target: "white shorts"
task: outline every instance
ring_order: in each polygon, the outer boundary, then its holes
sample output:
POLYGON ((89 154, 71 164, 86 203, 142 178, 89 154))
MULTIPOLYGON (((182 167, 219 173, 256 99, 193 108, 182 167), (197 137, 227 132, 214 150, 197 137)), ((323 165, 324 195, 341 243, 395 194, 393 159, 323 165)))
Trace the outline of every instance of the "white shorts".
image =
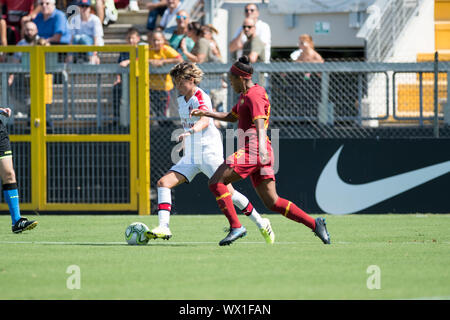
POLYGON ((215 155, 207 155, 203 154, 202 161, 196 161, 200 163, 194 163, 190 157, 183 156, 178 163, 171 167, 170 170, 178 173, 182 175, 187 179, 187 183, 191 182, 195 177, 198 173, 202 172, 210 179, 218 168, 224 161, 223 157, 215 155))

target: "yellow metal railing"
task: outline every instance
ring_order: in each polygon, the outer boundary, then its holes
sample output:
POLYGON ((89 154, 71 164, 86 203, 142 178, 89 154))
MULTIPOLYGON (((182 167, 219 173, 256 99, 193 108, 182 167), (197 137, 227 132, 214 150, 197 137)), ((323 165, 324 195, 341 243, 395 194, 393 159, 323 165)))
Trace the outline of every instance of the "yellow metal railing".
MULTIPOLYGON (((50 211, 135 211, 142 215, 150 214, 150 190, 149 103, 148 90, 149 86, 148 47, 143 45, 138 47, 126 45, 117 45, 113 46, 46 46, 0 47, 0 52, 12 53, 17 52, 29 52, 30 66, 30 96, 31 100, 30 117, 30 134, 14 134, 10 136, 11 142, 29 142, 31 146, 31 203, 21 203, 21 210, 50 211), (46 123, 46 105, 52 97, 52 90, 48 86, 52 84, 51 75, 46 75, 46 53, 85 53, 94 51, 101 52, 127 52, 130 58, 129 73, 129 132, 117 134, 53 134, 47 132, 46 123), (62 143, 87 142, 125 142, 129 144, 129 186, 130 202, 124 203, 47 203, 47 143, 62 143)), ((8 210, 6 203, 0 203, 0 210, 8 210)))

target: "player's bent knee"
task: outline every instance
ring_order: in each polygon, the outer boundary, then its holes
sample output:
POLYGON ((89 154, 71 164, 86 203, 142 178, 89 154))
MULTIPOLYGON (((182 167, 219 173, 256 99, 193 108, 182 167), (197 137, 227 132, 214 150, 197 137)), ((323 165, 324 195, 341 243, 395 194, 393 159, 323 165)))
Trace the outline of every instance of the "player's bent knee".
POLYGON ((160 187, 167 188, 171 188, 171 186, 169 182, 163 177, 164 178, 162 178, 157 181, 157 187, 160 188, 160 187))
POLYGON ((16 179, 15 174, 13 170, 9 171, 4 172, 1 176, 2 182, 4 184, 16 183, 16 179))

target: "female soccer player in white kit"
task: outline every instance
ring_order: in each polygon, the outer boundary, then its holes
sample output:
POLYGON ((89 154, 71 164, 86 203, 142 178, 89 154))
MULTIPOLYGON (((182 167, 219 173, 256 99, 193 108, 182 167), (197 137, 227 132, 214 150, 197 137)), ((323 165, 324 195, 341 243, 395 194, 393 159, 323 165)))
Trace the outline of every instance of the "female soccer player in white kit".
MULTIPOLYGON (((224 161, 223 154, 223 146, 220 132, 215 126, 212 118, 204 117, 191 117, 190 112, 194 109, 200 109, 212 111, 212 104, 210 98, 198 85, 202 81, 203 72, 196 64, 189 62, 182 62, 172 68, 170 74, 178 91, 182 95, 178 98, 179 112, 184 131, 177 140, 184 143, 184 154, 180 161, 173 166, 157 183, 158 199, 158 211, 159 225, 148 232, 147 237, 151 239, 161 238, 168 240, 172 235, 169 225, 171 206, 171 189, 182 183, 192 181, 197 174, 203 172, 209 179, 224 161)), ((269 219, 262 218, 246 197, 237 191, 229 183, 228 189, 232 196, 233 203, 257 225, 266 242, 270 244, 274 243, 275 237, 269 219)))

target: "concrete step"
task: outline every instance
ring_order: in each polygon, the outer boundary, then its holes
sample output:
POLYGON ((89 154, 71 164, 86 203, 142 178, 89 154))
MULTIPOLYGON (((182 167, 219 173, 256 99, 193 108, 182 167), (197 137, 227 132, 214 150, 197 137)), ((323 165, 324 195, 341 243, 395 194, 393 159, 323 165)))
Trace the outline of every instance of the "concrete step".
POLYGON ((104 40, 105 44, 126 44, 126 36, 127 30, 131 27, 137 28, 141 35, 141 39, 146 42, 147 36, 146 37, 147 30, 145 24, 137 24, 125 23, 117 24, 118 23, 107 26, 109 27, 104 28, 104 40))
POLYGON ((125 9, 119 9, 118 12, 118 19, 115 24, 142 24, 146 25, 147 23, 148 14, 148 10, 140 10, 135 12, 133 11, 129 11, 125 9))

